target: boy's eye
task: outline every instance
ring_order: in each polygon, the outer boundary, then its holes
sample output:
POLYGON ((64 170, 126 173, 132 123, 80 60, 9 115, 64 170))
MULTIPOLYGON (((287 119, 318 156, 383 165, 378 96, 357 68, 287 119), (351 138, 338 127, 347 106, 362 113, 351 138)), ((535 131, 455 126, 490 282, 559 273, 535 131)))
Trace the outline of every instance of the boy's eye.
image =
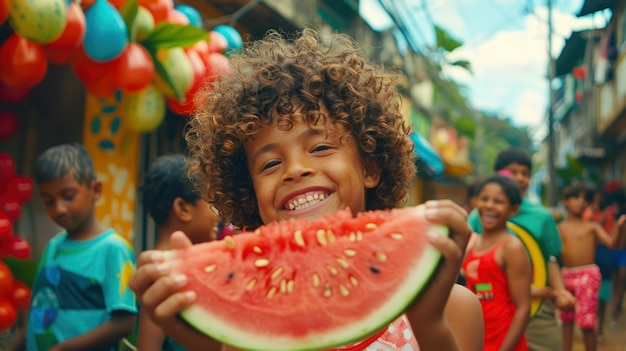
POLYGON ((312 152, 319 152, 331 149, 332 147, 329 145, 316 145, 312 150, 312 152))
POLYGON ((271 161, 270 161, 264 164, 263 165, 261 169, 261 170, 265 170, 271 168, 280 164, 280 162, 275 160, 271 161))

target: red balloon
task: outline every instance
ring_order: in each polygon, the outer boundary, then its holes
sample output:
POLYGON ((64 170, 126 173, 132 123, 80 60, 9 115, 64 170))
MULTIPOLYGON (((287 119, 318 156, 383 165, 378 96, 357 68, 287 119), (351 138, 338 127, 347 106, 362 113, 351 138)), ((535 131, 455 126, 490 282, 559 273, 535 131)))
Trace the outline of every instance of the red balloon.
MULTIPOLYGON (((127 1, 128 0, 107 0, 108 2, 118 10, 121 10, 127 1)), ((95 0, 91 0, 94 2, 95 2, 95 0)), ((81 3, 82 5, 82 0, 81 3)))
POLYGON ((7 138, 14 134, 17 129, 18 125, 18 120, 15 114, 10 112, 4 112, 0 111, 0 140, 7 138))
POLYGON ((0 100, 9 103, 15 103, 21 101, 27 97, 31 90, 31 87, 23 85, 15 86, 9 86, 4 83, 0 77, 0 100))
MULTIPOLYGON (((92 6, 95 2, 95 0, 81 0, 80 3, 81 6, 83 10, 85 10, 92 6)), ((115 4, 111 1, 108 2, 115 6, 115 4)), ((118 10, 120 9, 119 7, 118 10)))
POLYGON ((17 319, 17 312, 13 303, 9 300, 5 298, 0 298, 0 331, 5 331, 11 328, 16 323, 17 319))
POLYGON ((155 67, 151 55, 142 45, 135 43, 130 43, 126 48, 118 60, 114 68, 114 79, 117 86, 121 89, 127 92, 137 92, 142 90, 150 84, 154 76, 155 67))
POLYGON ((0 237, 10 236, 12 234, 13 228, 12 222, 8 215, 2 212, 0 212, 0 237))
POLYGON ((185 25, 189 25, 190 23, 189 19, 186 15, 179 11, 175 9, 171 9, 168 13, 167 21, 173 24, 185 25))
POLYGON ((2 78, 7 85, 12 86, 34 86, 40 83, 45 77, 47 70, 47 62, 42 48, 38 45, 16 34, 12 34, 0 47, 0 69, 2 78))
POLYGON ((221 33, 213 31, 209 31, 208 52, 211 53, 223 53, 228 47, 228 41, 221 33))
POLYGON ((47 58, 49 62, 57 65, 61 65, 66 64, 74 60, 82 50, 82 45, 79 45, 74 48, 61 48, 51 47, 47 45, 43 45, 42 47, 47 58))
POLYGON ((66 24, 62 33, 57 39, 47 44, 48 47, 60 49, 71 49, 80 46, 85 35, 86 27, 86 22, 84 13, 80 6, 77 2, 72 2, 68 8, 67 15, 66 24))
MULTIPOLYGON (((15 162, 13 158, 9 154, 4 152, 0 152, 0 184, 6 184, 9 180, 15 176, 16 168, 15 162)), ((5 186, 0 186, 1 191, 5 186)))
POLYGON ((207 76, 206 81, 211 82, 215 81, 219 76, 232 73, 232 68, 228 59, 224 55, 217 53, 211 53, 206 57, 205 62, 207 69, 207 76))
POLYGON ((22 260, 30 258, 31 250, 29 243, 25 240, 18 236, 14 235, 3 237, 4 241, 2 244, 4 246, 4 250, 5 255, 13 257, 22 260))
POLYGON ((162 21, 166 21, 169 16, 169 12, 174 9, 173 0, 139 0, 139 5, 144 7, 153 15, 155 23, 158 23, 162 21))
POLYGON ((9 295, 10 299, 14 304, 18 311, 24 311, 29 308, 30 300, 32 295, 32 291, 29 286, 22 282, 18 280, 14 280, 13 283, 12 290, 9 295))
POLYGON ((17 200, 12 197, 8 195, 0 195, 0 212, 2 212, 12 221, 16 220, 20 217, 21 213, 21 208, 20 204, 17 200))
POLYGON ((113 74, 109 74, 102 77, 98 80, 93 82, 85 82, 86 89, 95 96, 99 98, 105 98, 113 95, 117 89, 117 86, 113 74))
POLYGON ((4 188, 4 194, 5 194, 13 198, 21 204, 25 203, 31 199, 33 194, 33 182, 31 178, 26 176, 20 175, 16 175, 7 182, 4 188))
POLYGON ((8 0, 0 0, 0 25, 7 19, 9 11, 9 5, 8 0))
POLYGON ((113 69, 116 63, 116 59, 102 63, 94 61, 87 56, 83 50, 81 50, 72 62, 72 68, 77 77, 88 86, 96 83, 106 76, 113 76, 113 69))

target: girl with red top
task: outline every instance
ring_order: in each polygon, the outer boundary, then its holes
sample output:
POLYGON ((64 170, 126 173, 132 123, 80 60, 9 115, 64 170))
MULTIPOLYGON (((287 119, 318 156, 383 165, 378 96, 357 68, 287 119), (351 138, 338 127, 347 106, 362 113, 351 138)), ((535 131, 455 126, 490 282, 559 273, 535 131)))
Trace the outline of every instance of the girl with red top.
POLYGON ((516 213, 521 203, 521 193, 515 181, 507 176, 496 174, 485 179, 479 187, 476 206, 483 228, 482 236, 474 234, 471 240, 462 267, 462 273, 465 277, 467 287, 477 295, 481 302, 485 327, 484 351, 516 351, 529 350, 523 333, 530 317, 530 301, 531 267, 529 258, 521 241, 507 230, 506 224, 509 217, 516 213))

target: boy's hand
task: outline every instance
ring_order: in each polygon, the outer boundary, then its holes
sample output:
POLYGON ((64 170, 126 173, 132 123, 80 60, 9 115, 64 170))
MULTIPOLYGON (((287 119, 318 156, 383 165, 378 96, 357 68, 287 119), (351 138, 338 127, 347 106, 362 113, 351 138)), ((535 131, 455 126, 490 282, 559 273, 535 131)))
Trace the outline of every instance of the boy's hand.
POLYGON ((442 263, 423 295, 406 311, 408 315, 421 348, 425 345, 424 350, 437 349, 444 350, 453 349, 457 347, 453 333, 444 317, 444 309, 453 286, 459 273, 465 250, 472 232, 466 221, 468 212, 450 200, 438 200, 436 201, 429 201, 424 204, 426 219, 434 223, 446 225, 450 231, 450 237, 429 236, 430 243, 442 253, 443 259, 442 263))
POLYGON ((576 298, 567 290, 554 290, 554 302, 556 307, 563 310, 570 310, 574 309, 575 305, 577 302, 576 298))

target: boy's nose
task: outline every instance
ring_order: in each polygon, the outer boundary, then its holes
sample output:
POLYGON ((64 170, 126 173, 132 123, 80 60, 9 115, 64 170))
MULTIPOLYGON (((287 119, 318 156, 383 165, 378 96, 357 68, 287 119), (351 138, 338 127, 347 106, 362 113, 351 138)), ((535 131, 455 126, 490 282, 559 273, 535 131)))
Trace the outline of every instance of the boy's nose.
POLYGON ((314 168, 307 158, 299 158, 288 162, 285 172, 283 176, 283 181, 298 181, 303 178, 312 176, 315 172, 314 168))

